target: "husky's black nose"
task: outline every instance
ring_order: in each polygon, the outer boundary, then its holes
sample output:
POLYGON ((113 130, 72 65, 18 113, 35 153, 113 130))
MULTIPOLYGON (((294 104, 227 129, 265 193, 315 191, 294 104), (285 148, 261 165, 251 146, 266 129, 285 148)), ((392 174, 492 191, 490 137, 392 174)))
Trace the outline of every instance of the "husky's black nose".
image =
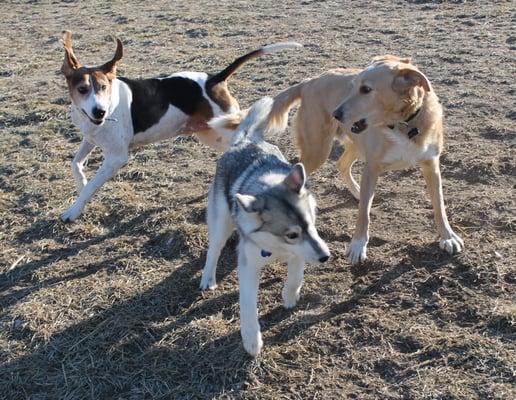
POLYGON ((329 258, 329 256, 324 256, 319 258, 319 262, 322 263, 326 262, 329 258))
POLYGON ((343 119, 343 112, 341 108, 339 106, 333 113, 333 117, 339 121, 342 121, 343 119))
POLYGON ((93 107, 92 113, 94 117, 94 118, 98 119, 102 119, 105 115, 106 111, 96 107, 94 109, 93 107))

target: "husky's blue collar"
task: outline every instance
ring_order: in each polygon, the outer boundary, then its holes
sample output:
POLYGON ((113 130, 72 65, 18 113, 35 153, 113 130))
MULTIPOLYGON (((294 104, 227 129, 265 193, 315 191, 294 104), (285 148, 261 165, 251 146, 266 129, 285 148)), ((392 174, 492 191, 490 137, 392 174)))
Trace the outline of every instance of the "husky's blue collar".
POLYGON ((272 253, 263 249, 261 251, 261 256, 265 258, 268 257, 269 257, 273 254, 272 253))

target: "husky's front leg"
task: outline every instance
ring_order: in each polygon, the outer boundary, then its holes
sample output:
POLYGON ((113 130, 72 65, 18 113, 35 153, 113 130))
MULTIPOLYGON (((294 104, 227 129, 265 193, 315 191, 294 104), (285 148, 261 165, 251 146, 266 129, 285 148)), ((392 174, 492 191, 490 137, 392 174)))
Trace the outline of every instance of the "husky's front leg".
POLYGON ((294 307, 299 299, 303 279, 304 267, 304 260, 296 256, 292 256, 288 261, 288 268, 287 279, 285 283, 284 287, 282 291, 282 295, 284 307, 287 309, 294 307))
POLYGON ((263 345, 258 318, 257 301, 258 303, 258 292, 261 269, 265 263, 259 254, 259 250, 255 245, 241 241, 239 244, 238 259, 238 274, 240 294, 240 314, 241 334, 244 348, 251 356, 256 357, 259 353, 263 345))
POLYGON ((86 185, 82 190, 73 205, 60 215, 63 222, 70 222, 75 220, 82 212, 86 204, 99 188, 108 180, 115 175, 120 168, 128 162, 128 153, 123 154, 109 155, 110 154, 105 155, 104 161, 95 175, 86 185))
POLYGON ((234 225, 232 221, 231 214, 224 195, 216 192, 216 189, 213 185, 209 192, 208 198, 207 219, 209 244, 206 261, 202 274, 200 286, 201 290, 210 289, 214 290, 217 286, 216 281, 216 272, 217 264, 221 251, 234 229, 234 225))

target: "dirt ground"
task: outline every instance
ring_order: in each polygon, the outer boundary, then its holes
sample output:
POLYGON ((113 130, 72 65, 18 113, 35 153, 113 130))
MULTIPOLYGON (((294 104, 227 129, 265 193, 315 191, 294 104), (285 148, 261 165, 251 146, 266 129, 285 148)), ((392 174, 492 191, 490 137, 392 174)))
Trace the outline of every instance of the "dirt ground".
MULTIPOLYGON (((307 399, 516 399, 515 210, 515 61, 514 2, 408 1, 389 2, 311 1, 221 1, 33 1, 1 2, 0 53, 0 398, 5 399, 307 399), (164 142, 135 152, 127 166, 96 195, 76 224, 62 224, 57 217, 76 198, 70 164, 81 137, 68 118, 69 97, 60 70, 63 54, 59 40, 62 29, 74 30, 76 54, 85 65, 106 62, 114 52, 113 34, 122 39, 126 52, 118 72, 127 77, 149 77, 185 70, 217 72, 236 57, 263 44, 294 39, 306 45, 302 50, 269 55, 246 65, 230 82, 231 91, 243 106, 332 67, 365 66, 373 56, 388 53, 409 56, 428 75, 445 108, 446 148, 442 161, 445 199, 451 224, 466 242, 465 253, 452 258, 438 248, 430 203, 419 170, 394 172, 381 177, 373 208, 369 261, 352 268, 343 254, 354 229, 357 205, 334 168, 337 146, 331 160, 310 178, 319 206, 318 227, 334 254, 330 263, 307 267, 301 300, 293 310, 282 309, 280 292, 286 269, 277 263, 264 270, 260 294, 260 318, 265 346, 259 359, 251 359, 241 348, 234 237, 224 250, 218 272, 219 288, 204 294, 198 288, 207 245, 205 218, 206 196, 218 154, 190 138, 164 142)), ((289 131, 272 139, 291 160, 296 156, 289 131)), ((95 151, 86 168, 89 177, 98 167, 102 157, 95 151)))

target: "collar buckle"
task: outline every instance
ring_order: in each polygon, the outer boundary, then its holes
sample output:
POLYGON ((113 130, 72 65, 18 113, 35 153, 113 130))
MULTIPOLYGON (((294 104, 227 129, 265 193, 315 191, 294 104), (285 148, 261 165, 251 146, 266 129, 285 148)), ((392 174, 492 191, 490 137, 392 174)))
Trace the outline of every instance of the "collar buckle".
MULTIPOLYGON (((409 122, 415 118, 421 110, 421 106, 410 116, 404 121, 401 121, 396 124, 387 125, 388 128, 392 130, 397 126, 398 126, 404 130, 408 129, 409 127, 409 122)), ((420 130, 416 127, 411 128, 413 129, 408 130, 407 135, 409 139, 411 139, 416 136, 420 133, 420 130)))

